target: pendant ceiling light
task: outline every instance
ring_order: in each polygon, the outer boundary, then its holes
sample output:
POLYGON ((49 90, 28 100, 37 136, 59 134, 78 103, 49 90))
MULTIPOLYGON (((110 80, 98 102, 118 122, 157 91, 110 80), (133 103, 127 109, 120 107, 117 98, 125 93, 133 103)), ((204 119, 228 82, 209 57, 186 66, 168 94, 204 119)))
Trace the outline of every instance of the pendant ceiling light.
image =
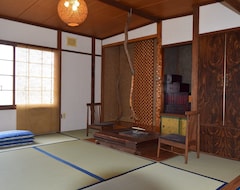
POLYGON ((88 11, 87 6, 84 0, 60 0, 58 4, 58 14, 62 21, 66 23, 69 26, 78 26, 85 21, 86 17, 87 19, 88 11))

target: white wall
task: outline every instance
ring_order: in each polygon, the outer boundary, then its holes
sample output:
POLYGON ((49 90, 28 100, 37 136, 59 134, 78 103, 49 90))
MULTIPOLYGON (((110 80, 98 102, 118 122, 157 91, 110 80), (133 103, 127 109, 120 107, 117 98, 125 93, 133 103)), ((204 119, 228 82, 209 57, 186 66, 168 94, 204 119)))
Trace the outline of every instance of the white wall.
POLYGON ((0 39, 8 41, 23 43, 48 47, 55 48, 57 47, 57 31, 50 29, 45 28, 21 23, 0 18, 0 39))
MULTIPOLYGON (((87 114, 86 103, 91 103, 91 56, 82 54, 67 52, 62 52, 62 72, 61 95, 61 113, 66 117, 61 119, 61 131, 65 131, 82 129, 86 129, 86 122, 87 114)), ((101 57, 96 57, 95 70, 95 102, 101 102, 101 57)))
MULTIPOLYGON (((86 103, 91 103, 91 63, 92 59, 91 55, 92 51, 92 38, 77 35, 69 33, 63 32, 62 35, 62 49, 67 51, 62 51, 62 63, 61 98, 61 113, 66 117, 61 119, 61 131, 66 131, 73 130, 82 129, 86 128, 86 122, 87 114, 86 103), (68 38, 76 42, 73 45, 68 43, 68 38)), ((96 101, 100 101, 101 81, 101 57, 96 55, 96 71, 95 69, 96 78, 95 87, 96 101)), ((97 55, 101 55, 101 40, 95 40, 96 47, 95 52, 97 55)))
POLYGON ((65 50, 73 51, 77 52, 86 53, 91 53, 92 49, 92 41, 90 37, 81 36, 74 34, 63 32, 62 33, 62 49, 65 50), (71 39, 76 41, 76 45, 69 45, 67 42, 68 39, 71 39))
MULTIPOLYGON (((65 113, 65 118, 61 120, 61 131, 80 129, 86 127, 86 103, 90 102, 91 92, 91 63, 92 39, 88 37, 62 32, 62 49, 67 51, 62 51, 62 68, 61 91, 62 89, 61 100, 62 108, 61 113, 65 113), (76 44, 72 46, 67 43, 68 38, 76 40, 76 44)), ((4 40, 8 41, 17 42, 53 48, 57 48, 57 31, 49 29, 11 21, 4 19, 0 19, 0 40, 4 40)), ((0 117, 1 121, 0 126, 0 131, 16 129, 16 110, 0 110, 0 117)), ((102 41, 97 39, 95 41, 96 47, 95 51, 98 56, 96 56, 96 88, 95 92, 96 96, 96 101, 100 101, 101 77, 101 61, 102 41)))
MULTIPOLYGON (((133 30, 129 31, 128 34, 128 40, 130 40, 146 36, 149 36, 157 34, 157 25, 158 24, 154 23, 149 25, 133 30)), ((105 45, 119 42, 123 42, 125 39, 125 34, 123 33, 124 34, 117 35, 103 40, 102 45, 105 45)))
POLYGON ((102 40, 100 40, 96 39, 95 42, 96 49, 95 50, 95 54, 98 55, 102 55, 102 40))
POLYGON ((200 9, 200 15, 199 28, 199 32, 200 34, 205 33, 217 31, 227 29, 238 27, 240 27, 240 14, 238 14, 227 7, 220 3, 217 3, 206 6, 202 6, 200 9))
MULTIPOLYGON (((162 44, 165 45, 174 43, 178 43, 192 40, 192 25, 193 27, 192 20, 192 15, 188 16, 177 18, 165 20, 162 23, 162 44)), ((153 24, 148 25, 128 32, 128 39, 130 40, 139 38, 147 36, 156 35, 157 33, 157 23, 153 23, 153 24)), ((112 43, 123 42, 125 39, 125 34, 121 34, 103 40, 103 45, 114 44, 112 43)))
MULTIPOLYGON (((162 44, 164 45, 183 42, 192 40, 192 25, 193 27, 192 20, 193 20, 192 15, 188 16, 177 18, 165 20, 162 23, 162 44)), ((153 23, 153 24, 148 25, 128 32, 128 39, 130 40, 140 38, 146 36, 156 35, 157 33, 157 23, 153 23)), ((112 43, 122 42, 126 39, 124 34, 120 34, 103 40, 103 45, 114 44, 112 43)))
MULTIPOLYGON (((96 56, 95 59, 95 102, 101 102, 101 75, 102 71, 101 73, 102 65, 102 57, 100 56, 96 56)), ((96 49, 95 51, 96 55, 102 55, 102 41, 100 40, 96 40, 96 49)))
POLYGON ((193 16, 191 15, 192 16, 187 16, 171 19, 166 20, 162 21, 162 45, 172 44, 177 43, 189 41, 192 41, 193 22, 193 16))
POLYGON ((16 128, 16 111, 14 110, 0 110, 0 131, 11 130, 15 130, 16 128))
POLYGON ((61 114, 65 113, 65 118, 61 118, 61 131, 66 131, 86 128, 86 103, 91 101, 91 56, 82 54, 66 52, 62 52, 62 67, 61 100, 61 114))
POLYGON ((102 61, 101 57, 97 56, 99 57, 96 57, 95 62, 95 102, 101 102, 101 77, 102 61))

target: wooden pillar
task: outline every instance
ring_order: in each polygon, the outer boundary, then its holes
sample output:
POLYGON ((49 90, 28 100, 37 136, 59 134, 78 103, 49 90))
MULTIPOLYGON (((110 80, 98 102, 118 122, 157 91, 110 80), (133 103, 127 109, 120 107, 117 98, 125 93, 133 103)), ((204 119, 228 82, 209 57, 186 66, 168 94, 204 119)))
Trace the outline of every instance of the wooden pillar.
POLYGON ((91 63, 92 61, 91 68, 91 103, 95 103, 95 55, 96 57, 95 52, 95 39, 93 36, 92 41, 92 57, 91 61, 92 59, 91 63))
MULTIPOLYGON (((57 35, 57 44, 58 56, 60 68, 59 69, 59 85, 60 83, 59 88, 59 116, 62 116, 61 111, 61 88, 62 84, 61 86, 62 77, 61 72, 62 74, 62 32, 58 30, 57 35)), ((60 132, 61 130, 61 117, 59 117, 59 122, 58 131, 56 132, 60 132)))
POLYGON ((163 112, 164 97, 163 78, 164 78, 163 73, 163 69, 162 50, 162 24, 161 20, 158 24, 157 22, 157 51, 156 70, 156 78, 155 76, 156 84, 156 105, 155 120, 155 124, 156 128, 155 131, 159 132, 160 130, 160 113, 163 112))
POLYGON ((94 105, 93 105, 95 102, 95 39, 93 36, 92 41, 92 49, 91 64, 91 121, 95 120, 94 119, 94 105))
POLYGON ((198 99, 197 95, 198 91, 198 64, 199 40, 199 5, 194 5, 193 10, 193 33, 192 52, 192 75, 191 90, 191 94, 192 98, 191 103, 191 109, 194 110, 198 110, 197 103, 197 99, 198 99))

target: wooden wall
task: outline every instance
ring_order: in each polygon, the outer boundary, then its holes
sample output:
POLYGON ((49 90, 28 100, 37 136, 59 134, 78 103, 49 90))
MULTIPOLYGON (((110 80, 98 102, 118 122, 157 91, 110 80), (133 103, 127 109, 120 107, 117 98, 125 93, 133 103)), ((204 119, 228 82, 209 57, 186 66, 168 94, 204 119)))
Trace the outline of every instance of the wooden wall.
POLYGON ((156 113, 155 109, 156 97, 157 90, 156 89, 156 71, 158 67, 156 67, 156 39, 148 39, 129 44, 128 48, 134 68, 134 74, 132 99, 133 110, 136 115, 136 118, 130 108, 130 93, 132 76, 125 52, 124 51, 123 45, 119 45, 110 47, 105 47, 103 51, 102 90, 102 99, 104 114, 104 120, 115 120, 129 122, 134 122, 135 124, 148 130, 155 130, 155 125, 161 125, 159 124, 155 124, 156 113))

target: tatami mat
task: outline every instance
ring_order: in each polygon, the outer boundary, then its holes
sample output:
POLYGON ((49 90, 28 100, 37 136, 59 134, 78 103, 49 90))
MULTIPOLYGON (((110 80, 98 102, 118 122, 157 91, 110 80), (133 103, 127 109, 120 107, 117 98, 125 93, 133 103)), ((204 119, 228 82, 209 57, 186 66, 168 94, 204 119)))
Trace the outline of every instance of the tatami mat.
POLYGON ((52 144, 55 143, 64 142, 68 141, 77 140, 77 138, 72 137, 64 135, 65 134, 58 133, 55 133, 51 134, 43 135, 35 136, 34 141, 36 145, 52 144))
POLYGON ((153 190, 215 190, 225 183, 215 180, 202 176, 190 173, 179 169, 175 169, 171 167, 164 165, 160 163, 156 163, 151 165, 150 165, 118 177, 112 179, 83 189, 90 190, 134 190, 132 189, 141 190, 148 190, 146 189, 153 190))
POLYGON ((62 132, 62 134, 67 135, 71 137, 78 138, 76 139, 80 139, 83 140, 81 139, 93 138, 93 136, 96 131, 97 130, 94 130, 90 129, 89 132, 88 136, 86 136, 86 129, 80 129, 82 130, 78 130, 66 131, 62 132))
POLYGON ((236 161, 219 157, 214 156, 203 153, 200 154, 200 158, 198 160, 195 152, 190 152, 189 157, 188 164, 184 164, 184 158, 183 156, 179 156, 168 159, 162 162, 162 163, 179 168, 189 171, 208 176, 209 177, 215 178, 226 182, 230 182, 233 179, 240 174, 240 161, 236 161))
POLYGON ((72 137, 64 135, 65 134, 57 133, 51 133, 53 134, 41 135, 36 135, 34 138, 34 142, 33 144, 10 147, 11 148, 4 148, 0 149, 0 152, 15 150, 29 148, 29 147, 33 147, 43 145, 56 143, 70 141, 77 140, 77 138, 72 137))
POLYGON ((18 189, 25 190, 73 190, 98 182, 96 179, 84 173, 72 168, 45 155, 38 151, 33 148, 24 149, 0 153, 0 185, 1 189, 8 190, 14 190, 18 189))
POLYGON ((189 163, 185 165, 183 156, 177 156, 161 162, 157 162, 131 154, 103 146, 87 141, 63 134, 58 133, 54 134, 37 136, 35 144, 30 146, 24 146, 18 149, 8 149, 0 151, 0 187, 7 190, 13 190, 18 189, 31 190, 45 189, 54 190, 74 190, 78 189, 97 190, 130 190, 134 189, 143 190, 149 189, 150 190, 193 190, 215 190, 222 186, 225 182, 229 182, 240 173, 240 162, 221 158, 201 153, 200 159, 197 159, 195 153, 189 153, 189 163))
POLYGON ((78 140, 80 141, 72 141, 61 143, 43 146, 40 147, 40 149, 65 160, 66 161, 71 163, 81 168, 97 175, 105 179, 120 175, 140 167, 153 163, 152 161, 145 159, 139 157, 134 155, 123 152, 110 148, 94 144, 94 143, 78 140))

